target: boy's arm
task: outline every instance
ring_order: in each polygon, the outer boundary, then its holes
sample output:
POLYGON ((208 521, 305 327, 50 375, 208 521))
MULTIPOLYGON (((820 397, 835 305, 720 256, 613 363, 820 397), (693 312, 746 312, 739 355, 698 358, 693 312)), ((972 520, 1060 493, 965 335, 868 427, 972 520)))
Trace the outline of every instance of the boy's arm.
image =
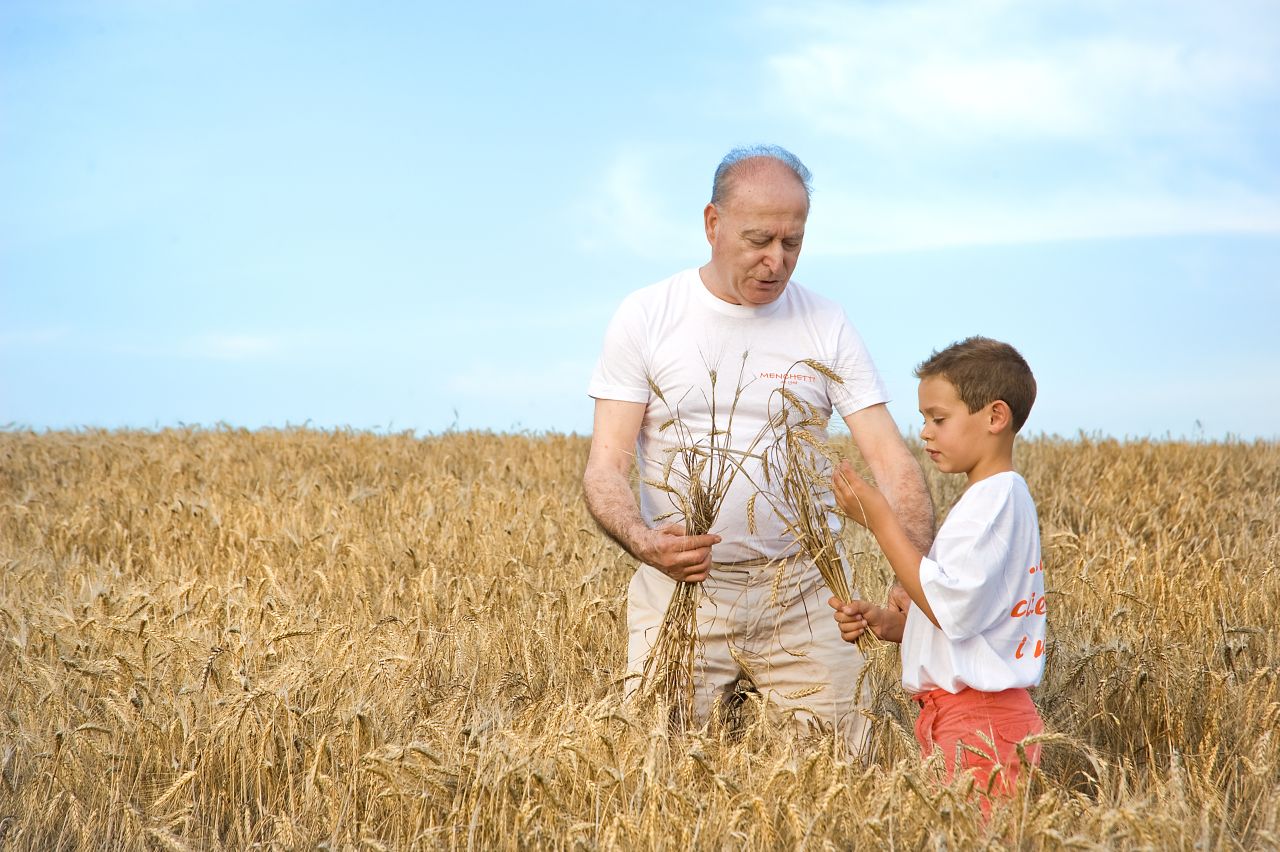
POLYGON ((848 462, 840 462, 833 478, 833 489, 838 503, 849 517, 872 532, 902 585, 914 604, 923 612, 936 627, 941 627, 924 593, 920 578, 920 564, 924 556, 910 539, 883 494, 859 475, 848 462))

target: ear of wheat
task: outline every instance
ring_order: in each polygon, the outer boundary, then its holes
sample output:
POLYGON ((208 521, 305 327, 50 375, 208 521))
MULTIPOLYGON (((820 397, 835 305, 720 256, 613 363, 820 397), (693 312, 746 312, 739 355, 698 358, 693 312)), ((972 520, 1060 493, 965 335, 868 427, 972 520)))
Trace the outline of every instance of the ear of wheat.
MULTIPOLYGON (((662 425, 677 436, 663 467, 663 481, 648 484, 668 494, 676 514, 683 518, 685 535, 704 535, 712 530, 732 483, 740 471, 742 456, 751 454, 764 434, 763 429, 746 450, 736 449, 732 443, 733 420, 743 391, 747 353, 743 352, 732 403, 721 428, 716 392, 719 375, 717 370, 708 366, 710 392, 703 395, 710 414, 710 427, 706 435, 694 435, 679 413, 679 402, 672 403, 652 379, 648 380, 652 394, 667 406, 671 417, 662 425)), ((671 730, 686 731, 694 721, 694 682, 698 650, 697 611, 701 588, 699 583, 680 581, 675 587, 641 678, 640 695, 666 703, 671 730)))
MULTIPOLYGON (((760 460, 764 483, 745 505, 748 528, 755 529, 755 502, 762 494, 807 556, 814 562, 833 593, 841 600, 851 600, 853 595, 836 536, 829 522, 830 509, 822 497, 831 491, 825 483, 830 467, 827 447, 809 430, 826 426, 826 416, 787 387, 785 380, 773 393, 781 402, 745 449, 732 447, 733 419, 742 394, 746 357, 744 352, 733 399, 724 428, 720 428, 715 393, 719 373, 708 367, 711 392, 704 397, 710 413, 709 434, 695 437, 679 414, 679 402, 673 404, 651 378, 649 384, 654 396, 667 405, 671 416, 662 426, 675 432, 677 439, 663 468, 663 481, 648 484, 668 494, 689 535, 705 535, 714 525, 729 489, 748 457, 760 460), (759 452, 758 448, 772 438, 772 447, 759 452)), ((671 728, 685 731, 694 720, 693 708, 698 646, 697 615, 700 583, 677 582, 642 674, 640 694, 667 703, 671 728)), ((793 363, 792 368, 802 363, 832 382, 844 384, 836 370, 812 358, 793 363)), ((870 640, 865 633, 858 643, 861 649, 870 640)))
MULTIPOLYGON (((766 451, 766 468, 773 483, 771 489, 762 492, 802 551, 813 562, 832 593, 841 601, 851 601, 854 596, 853 587, 842 556, 838 536, 831 523, 833 511, 827 498, 831 493, 829 481, 835 458, 829 446, 814 435, 813 429, 826 427, 826 418, 786 386, 785 378, 775 394, 780 401, 780 413, 770 420, 780 426, 775 441, 766 451)), ((804 359, 796 364, 804 364, 834 383, 843 384, 844 380, 835 370, 814 359, 804 359)), ((865 631, 856 643, 864 652, 875 638, 870 631, 865 631)))

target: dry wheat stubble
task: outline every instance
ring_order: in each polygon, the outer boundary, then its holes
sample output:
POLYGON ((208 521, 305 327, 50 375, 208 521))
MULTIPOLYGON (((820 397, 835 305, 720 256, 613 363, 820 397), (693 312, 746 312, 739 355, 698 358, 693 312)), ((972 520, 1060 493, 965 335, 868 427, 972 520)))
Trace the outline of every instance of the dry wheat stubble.
MULTIPOLYGON (((1195 444, 1040 438, 1026 442, 1018 457, 1040 507, 1052 614, 1047 679, 1036 695, 1053 731, 1029 794, 983 824, 962 790, 939 787, 914 757, 892 649, 873 650, 876 733, 866 764, 849 764, 822 740, 797 740, 754 718, 736 736, 715 728, 672 741, 657 719, 621 702, 623 592, 632 566, 588 521, 579 493, 585 438, 458 433, 425 439, 351 432, 182 430, 159 432, 0 433, 0 828, 6 848, 455 848, 760 848, 1020 844, 1033 848, 1268 848, 1280 844, 1280 657, 1275 629, 1280 591, 1280 453, 1276 443, 1195 444)), ((882 595, 889 576, 883 565, 865 565, 867 595, 882 595)), ((929 474, 940 506, 954 500, 956 483, 929 474)))

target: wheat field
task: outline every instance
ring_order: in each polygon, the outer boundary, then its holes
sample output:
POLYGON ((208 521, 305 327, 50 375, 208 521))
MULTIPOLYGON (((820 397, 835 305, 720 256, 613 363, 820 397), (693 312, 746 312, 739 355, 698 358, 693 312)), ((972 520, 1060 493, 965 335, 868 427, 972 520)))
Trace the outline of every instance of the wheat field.
MULTIPOLYGON (((458 433, 427 437, 339 431, 194 429, 156 432, 0 433, 0 849, 967 849, 1280 849, 1280 444, 1030 439, 1018 460, 1040 507, 1050 614, 1046 681, 1034 694, 1048 725, 1042 765, 1017 798, 983 818, 973 791, 940 784, 917 756, 893 647, 872 650, 874 738, 863 760, 843 756, 830 739, 780 728, 749 694, 733 717, 690 735, 669 737, 657 713, 622 703, 625 590, 634 563, 598 532, 583 507, 579 483, 588 441, 577 436, 458 433)), ((848 533, 864 595, 883 596, 890 572, 865 541, 848 533)), ((963 483, 929 472, 936 503, 950 506, 963 483)))

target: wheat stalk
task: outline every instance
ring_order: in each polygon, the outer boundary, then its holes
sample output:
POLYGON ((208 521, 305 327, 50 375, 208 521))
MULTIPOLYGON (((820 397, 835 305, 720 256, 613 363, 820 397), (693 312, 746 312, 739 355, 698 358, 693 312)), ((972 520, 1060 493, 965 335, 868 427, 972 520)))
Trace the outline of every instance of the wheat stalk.
MULTIPOLYGON (((702 394, 710 415, 709 429, 705 435, 694 435, 680 415, 678 402, 672 404, 652 377, 648 381, 651 393, 668 407, 669 417, 662 428, 673 430, 678 437, 663 467, 663 481, 650 484, 669 495, 676 513, 684 518, 684 534, 692 536, 711 532, 731 486, 742 467, 742 457, 751 455, 764 433, 763 429, 745 451, 732 448, 733 420, 743 391, 747 353, 742 353, 734 396, 723 429, 716 394, 719 372, 708 364, 709 393, 702 394)), ((694 722, 694 694, 698 647, 697 613, 701 584, 679 580, 669 602, 641 676, 640 695, 666 703, 671 730, 686 731, 694 722)), ((754 525, 754 496, 747 508, 750 527, 754 525)))
MULTIPOLYGON (((811 429, 825 424, 816 409, 787 387, 785 378, 776 392, 781 412, 770 421, 780 424, 780 433, 765 454, 769 457, 765 470, 773 469, 770 477, 776 484, 773 489, 762 492, 801 550, 814 564, 834 596, 845 603, 854 599, 854 590, 842 556, 838 536, 830 521, 834 512, 827 499, 831 492, 829 480, 835 459, 828 446, 814 435, 811 429)), ((795 363, 808 366, 832 382, 843 385, 844 380, 835 370, 814 359, 804 359, 795 363)), ((857 647, 865 651, 876 638, 867 630, 858 638, 857 647)))
MULTIPOLYGON (((768 719, 753 696, 733 732, 715 727, 674 740, 655 731, 651 709, 623 702, 618 686, 627 561, 592 523, 579 489, 587 437, 456 432, 432 436, 304 429, 38 432, 0 429, 0 848, 92 850, 184 844, 192 849, 409 848, 879 848, 941 835, 953 847, 1094 845, 1121 848, 1275 849, 1280 811, 1280 652, 1275 631, 1280 585, 1280 442, 1019 437, 1018 464, 1038 504, 1050 614, 1046 677, 1034 693, 1048 730, 1023 744, 1044 749, 1024 795, 984 816, 964 781, 940 785, 904 722, 914 713, 888 645, 874 648, 861 675, 870 694, 871 746, 856 762, 768 719), (202 678, 213 646, 224 650, 202 678), (366 486, 381 496, 352 500, 366 486)), ((928 484, 941 511, 959 498, 965 481, 925 466, 928 484)), ((889 574, 874 571, 861 591, 878 596, 889 574)), ((763 495, 755 503, 762 528, 772 510, 763 495)), ((856 452, 843 436, 833 448, 856 452)))

